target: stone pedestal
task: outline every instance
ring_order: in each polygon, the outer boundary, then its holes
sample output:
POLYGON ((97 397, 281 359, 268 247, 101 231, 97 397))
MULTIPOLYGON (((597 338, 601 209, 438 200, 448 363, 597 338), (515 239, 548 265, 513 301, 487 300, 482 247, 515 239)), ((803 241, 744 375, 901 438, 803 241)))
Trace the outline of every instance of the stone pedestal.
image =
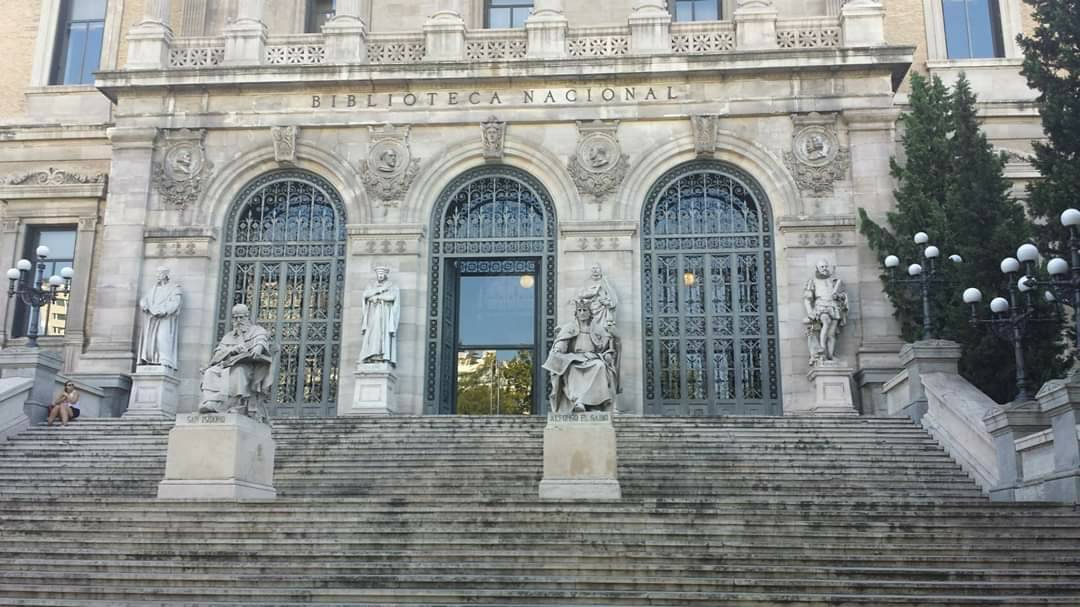
POLYGON ((339 14, 323 26, 323 31, 325 42, 328 62, 340 64, 355 64, 367 62, 367 33, 365 24, 360 18, 339 14))
POLYGON ((761 1, 746 3, 735 11, 733 15, 736 31, 736 50, 754 50, 779 48, 776 33, 776 23, 778 16, 778 11, 770 2, 761 1))
POLYGON ((890 415, 907 416, 916 423, 921 423, 922 417, 927 413, 928 403, 922 380, 922 374, 933 373, 958 374, 958 364, 962 351, 961 346, 955 342, 944 340, 924 340, 904 345, 899 352, 899 359, 904 368, 897 376, 887 382, 883 387, 883 395, 890 415))
POLYGON ((814 405, 806 412, 811 415, 857 415, 851 386, 854 373, 854 369, 839 361, 821 363, 811 368, 807 375, 809 381, 813 387, 814 395, 814 405))
POLYGON ((1032 400, 1008 404, 994 409, 984 417, 984 424, 992 437, 998 461, 999 485, 990 491, 991 499, 997 501, 1014 501, 1017 486, 1023 481, 1022 463, 1016 449, 1016 439, 1044 430, 1048 424, 1040 409, 1039 402, 1032 400))
POLYGON ((224 28, 225 47, 222 65, 231 66, 244 66, 261 65, 263 62, 268 31, 266 25, 260 20, 252 18, 239 18, 224 28))
POLYGON ((568 20, 561 12, 561 1, 556 7, 537 9, 525 20, 525 27, 527 34, 527 57, 532 58, 562 58, 568 56, 567 42, 568 20))
POLYGON ((25 404, 33 386, 33 382, 30 378, 18 377, 0 378, 0 441, 10 436, 16 435, 29 427, 30 421, 25 412, 25 404))
POLYGON ((133 377, 129 403, 123 418, 150 419, 175 419, 179 394, 179 383, 175 370, 159 365, 139 365, 133 377))
POLYGON ((0 350, 0 378, 27 378, 33 382, 30 392, 25 402, 24 410, 30 424, 45 422, 48 414, 48 407, 59 392, 57 384, 57 376, 63 366, 62 358, 57 354, 35 348, 25 348, 17 347, 0 350))
POLYGON ((169 436, 165 476, 158 489, 158 499, 267 499, 276 497, 273 482, 275 448, 270 426, 241 415, 231 414, 192 414, 179 416, 169 436))
POLYGON ((173 35, 171 28, 163 21, 146 20, 131 28, 127 36, 128 51, 125 68, 129 70, 159 70, 167 68, 173 35))
POLYGON ((435 12, 424 24, 423 28, 425 39, 425 60, 462 60, 465 56, 465 38, 466 26, 459 12, 448 10, 435 12))
POLYGON ((884 23, 885 12, 882 3, 876 0, 851 0, 844 5, 840 12, 841 16, 842 36, 841 42, 843 47, 880 46, 885 44, 884 23))
POLYGON ((631 32, 631 52, 635 54, 664 54, 671 53, 671 44, 670 29, 672 18, 663 0, 638 0, 635 7, 628 20, 629 27, 631 32))
POLYGON ((1080 378, 1075 376, 1066 381, 1047 382, 1037 395, 1041 411, 1050 422, 1053 436, 1054 470, 1051 477, 1045 480, 1043 494, 1048 500, 1069 503, 1080 502, 1080 437, 1077 432, 1080 428, 1080 378))
POLYGON ((610 413, 586 413, 582 414, 550 414, 544 433, 544 475, 539 487, 539 496, 543 499, 621 499, 621 490, 617 477, 616 437, 610 413))
POLYGON ((377 363, 359 363, 354 374, 355 379, 354 398, 350 415, 389 415, 397 412, 397 377, 393 366, 387 362, 377 363))

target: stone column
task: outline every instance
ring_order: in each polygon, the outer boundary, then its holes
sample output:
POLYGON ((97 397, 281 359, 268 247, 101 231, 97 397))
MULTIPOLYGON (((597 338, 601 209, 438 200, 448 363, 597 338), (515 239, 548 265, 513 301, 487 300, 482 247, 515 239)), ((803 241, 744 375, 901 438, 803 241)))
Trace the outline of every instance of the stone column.
POLYGON ((563 0, 536 0, 534 11, 525 21, 525 28, 528 36, 527 53, 528 58, 560 58, 568 56, 567 43, 568 21, 563 13, 563 0))
MULTIPOLYGON (((7 217, 0 222, 0 269, 14 268, 21 255, 18 249, 19 243, 19 236, 22 229, 21 220, 16 217, 7 217)), ((6 345, 11 336, 10 330, 12 325, 11 316, 15 309, 15 300, 9 298, 0 309, 0 345, 6 345)))
POLYGON ((145 0, 144 9, 144 18, 130 30, 127 37, 128 45, 126 70, 146 70, 163 69, 168 66, 169 50, 173 36, 169 23, 171 9, 169 0, 145 0))
POLYGON ((423 26, 425 37, 426 54, 425 58, 431 60, 462 60, 465 56, 465 37, 466 27, 462 15, 462 0, 439 0, 439 9, 427 19, 423 26))
POLYGON ((843 47, 880 46, 885 44, 884 22, 885 11, 881 2, 877 0, 850 0, 842 8, 840 12, 841 18, 842 38, 841 42, 843 47))
POLYGON ((1016 488, 1023 480, 1023 469, 1015 443, 1017 439, 1046 429, 1048 424, 1040 408, 1038 401, 1025 401, 996 407, 984 417, 985 426, 993 438, 994 447, 997 454, 999 474, 999 485, 990 491, 990 498, 995 501, 1014 501, 1016 488))
POLYGON ((777 48, 776 25, 778 13, 771 0, 740 0, 733 16, 736 30, 736 50, 752 50, 777 48))
POLYGON ((135 319, 138 312, 138 292, 143 263, 143 243, 148 204, 152 188, 153 152, 157 130, 153 128, 129 127, 114 127, 108 131, 112 146, 112 164, 108 197, 104 212, 99 261, 92 285, 95 301, 93 324, 88 328, 89 348, 80 358, 78 368, 80 372, 106 373, 127 376, 134 366, 135 319))
POLYGON ((1066 381, 1054 381, 1046 383, 1036 397, 1040 404, 1041 412, 1050 420, 1054 441, 1054 476, 1045 482, 1044 495, 1050 500, 1068 503, 1075 503, 1080 500, 1080 440, 1078 440, 1078 426, 1080 426, 1080 378, 1073 377, 1066 381))
POLYGON ((363 19, 363 0, 337 0, 335 7, 335 16, 323 26, 323 30, 327 52, 327 60, 332 63, 340 63, 353 64, 367 62, 367 27, 363 19))
MULTIPOLYGON (((64 351, 65 369, 69 371, 77 370, 77 361, 85 342, 85 319, 90 288, 91 266, 83 267, 76 264, 75 269, 76 275, 72 281, 71 290, 67 305, 67 316, 64 351)), ((95 214, 78 218, 78 229, 75 246, 75 260, 93 260, 96 230, 98 219, 95 214)))
POLYGON ((225 42, 225 51, 223 65, 259 65, 263 63, 268 32, 266 26, 262 20, 264 0, 239 0, 237 18, 224 28, 225 42))
POLYGON ((668 11, 666 3, 662 0, 636 0, 633 11, 628 21, 631 32, 631 52, 637 54, 665 54, 671 52, 670 26, 672 21, 671 15, 668 11))
POLYGON ((900 350, 899 359, 904 370, 893 379, 885 383, 885 395, 889 414, 906 416, 919 424, 928 411, 928 402, 921 376, 928 373, 958 374, 958 362, 961 356, 962 349, 959 344, 946 340, 925 340, 904 345, 900 350), (901 384, 906 385, 906 391, 901 389, 901 384))

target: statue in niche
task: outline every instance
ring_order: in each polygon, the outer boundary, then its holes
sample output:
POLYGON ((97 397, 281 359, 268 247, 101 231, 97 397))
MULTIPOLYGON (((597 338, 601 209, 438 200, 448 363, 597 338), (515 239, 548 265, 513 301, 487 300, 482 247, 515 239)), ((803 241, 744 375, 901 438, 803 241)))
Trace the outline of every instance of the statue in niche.
POLYGON ((140 300, 140 306, 143 313, 143 323, 138 352, 138 365, 159 365, 174 369, 178 368, 177 362, 178 322, 182 299, 180 286, 170 281, 170 269, 163 266, 157 269, 157 282, 150 292, 140 300))
POLYGON ((240 413, 263 423, 270 422, 266 407, 270 396, 273 383, 272 373, 273 359, 268 331, 252 322, 249 308, 243 304, 237 304, 232 309, 232 329, 224 335, 214 351, 209 365, 203 372, 201 387, 202 396, 199 413, 240 413))
POLYGON ((618 300, 599 264, 594 264, 591 268, 589 282, 579 290, 576 300, 586 302, 589 306, 593 321, 606 329, 611 334, 615 335, 616 312, 618 304, 618 300))
MULTIPOLYGON (((620 388, 619 368, 621 351, 619 341, 610 329, 613 316, 606 313, 615 309, 613 305, 609 310, 603 302, 598 291, 593 298, 575 297, 574 302, 574 319, 560 327, 555 341, 543 366, 551 376, 550 412, 559 414, 582 413, 589 411, 612 411, 620 388), (602 314, 600 319, 593 312, 594 307, 602 314)), ((593 285, 585 288, 585 292, 592 292, 593 285)))
POLYGON ((363 363, 386 362, 396 366, 397 352, 397 334, 400 315, 400 289, 390 281, 388 268, 380 266, 375 268, 376 281, 370 284, 363 293, 364 309, 362 320, 362 345, 360 358, 363 363))
POLYGON ((835 269, 825 258, 817 262, 814 276, 808 280, 803 292, 803 300, 806 316, 803 322, 806 327, 811 366, 834 361, 837 337, 841 328, 846 325, 848 312, 848 299, 843 283, 835 274, 835 269))

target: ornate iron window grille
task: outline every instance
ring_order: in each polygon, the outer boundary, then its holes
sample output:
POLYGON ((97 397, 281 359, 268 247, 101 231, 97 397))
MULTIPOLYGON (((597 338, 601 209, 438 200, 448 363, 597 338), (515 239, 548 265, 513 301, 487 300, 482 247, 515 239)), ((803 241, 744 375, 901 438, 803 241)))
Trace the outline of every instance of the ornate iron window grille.
MULTIPOLYGON (((556 328, 556 216, 550 195, 538 180, 521 170, 503 164, 474 168, 453 180, 442 192, 433 210, 429 267, 430 276, 426 346, 425 414, 453 414, 456 335, 456 274, 474 267, 479 271, 487 271, 480 266, 498 263, 509 269, 530 267, 519 262, 533 260, 539 263, 538 282, 540 307, 536 334, 540 340, 539 350, 542 357, 551 348, 556 328)), ((535 411, 539 414, 546 411, 548 389, 545 373, 533 390, 536 400, 535 411)))
POLYGON ((268 330, 277 353, 272 411, 275 416, 334 416, 338 393, 345 268, 346 234, 342 198, 327 180, 303 170, 282 170, 263 175, 246 186, 228 213, 223 246, 222 279, 219 296, 216 333, 218 340, 228 330, 230 310, 238 302, 249 305, 257 322, 268 330))
POLYGON ((719 161, 699 160, 676 167, 661 177, 651 188, 643 206, 642 233, 642 296, 645 373, 645 414, 652 415, 780 414, 779 341, 776 310, 771 222, 767 199, 761 187, 747 173, 719 161))

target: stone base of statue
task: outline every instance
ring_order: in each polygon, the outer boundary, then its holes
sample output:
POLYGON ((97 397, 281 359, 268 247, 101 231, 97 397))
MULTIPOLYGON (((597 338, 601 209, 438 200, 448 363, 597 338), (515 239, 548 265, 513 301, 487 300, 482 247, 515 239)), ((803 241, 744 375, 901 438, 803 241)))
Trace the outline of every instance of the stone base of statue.
POLYGON ((549 414, 544 433, 544 474, 539 486, 539 497, 543 499, 586 500, 621 499, 621 488, 617 478, 616 438, 611 413, 590 412, 577 414, 549 414))
POLYGON ((139 365, 131 377, 132 383, 128 407, 122 417, 128 419, 175 419, 177 410, 179 381, 174 370, 166 366, 154 365, 139 365))
POLYGON ((853 392, 851 386, 855 370, 840 361, 823 361, 812 367, 806 376, 813 387, 814 401, 810 408, 802 412, 811 415, 858 415, 854 405, 853 392))
POLYGON ((275 446, 270 426, 239 414, 194 414, 180 415, 169 435, 165 477, 158 487, 158 499, 271 499, 276 497, 273 481, 275 446))
POLYGON ((361 416, 366 415, 379 415, 383 416, 395 413, 397 409, 397 391, 396 387, 397 379, 394 367, 388 362, 361 363, 357 367, 354 373, 355 383, 353 403, 349 414, 361 416))

